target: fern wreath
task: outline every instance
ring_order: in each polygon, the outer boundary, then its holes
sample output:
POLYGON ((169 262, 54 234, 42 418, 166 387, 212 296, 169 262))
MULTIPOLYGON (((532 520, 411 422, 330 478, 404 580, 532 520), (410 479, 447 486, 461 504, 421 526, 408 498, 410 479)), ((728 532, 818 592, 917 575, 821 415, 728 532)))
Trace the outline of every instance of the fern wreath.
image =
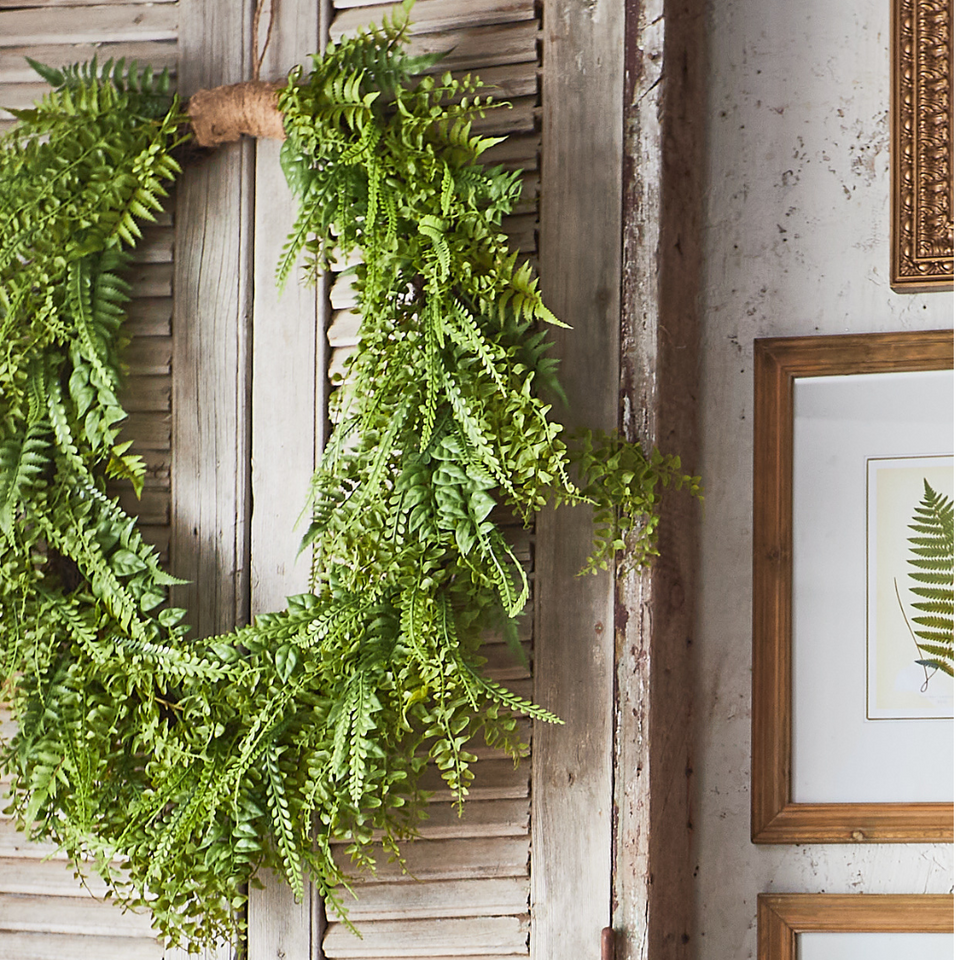
POLYGON ((480 162, 491 141, 471 134, 471 121, 496 105, 472 78, 418 76, 430 63, 405 54, 408 4, 398 17, 316 54, 308 77, 295 70, 277 96, 286 134, 281 163, 301 209, 277 272, 281 283, 302 259, 309 277, 326 268, 334 252, 360 255, 354 278, 362 320, 361 339, 333 413, 335 428, 310 488, 311 521, 303 544, 314 552, 310 593, 290 598, 286 608, 222 636, 190 638, 184 610, 167 605, 167 588, 177 582, 104 486, 110 476, 142 488, 144 464, 117 436, 125 414, 118 401, 129 254, 181 168, 175 158, 186 120, 165 76, 119 63, 39 70, 54 88, 0 143, 0 657, 18 732, 1 747, 17 823, 34 839, 54 842, 83 870, 96 870, 122 905, 149 908, 161 936, 194 950, 221 938, 242 941, 247 886, 264 865, 282 874, 299 897, 307 874, 332 908, 344 912, 337 890, 348 880, 330 848, 343 841, 357 866, 369 865, 375 841, 391 851, 415 832, 427 796, 417 783, 427 764, 436 764, 458 805, 468 794, 475 737, 520 757, 516 716, 558 719, 485 677, 478 647, 484 629, 511 635, 529 594, 525 572, 490 517, 499 501, 527 522, 548 503, 591 503, 597 521, 593 571, 627 548, 641 564, 654 557, 658 498, 667 485, 700 491, 675 460, 609 435, 567 438, 541 397, 558 388, 539 322, 558 323, 542 302, 532 270, 509 251, 499 225, 519 197, 519 174, 480 162))

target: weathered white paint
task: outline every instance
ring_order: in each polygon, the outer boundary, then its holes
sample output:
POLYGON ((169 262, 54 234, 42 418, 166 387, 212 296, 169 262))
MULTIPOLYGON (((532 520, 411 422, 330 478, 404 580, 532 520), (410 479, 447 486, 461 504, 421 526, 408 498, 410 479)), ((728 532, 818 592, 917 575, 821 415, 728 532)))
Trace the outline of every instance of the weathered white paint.
POLYGON ((703 522, 702 586, 699 599, 698 762, 696 941, 698 957, 751 958, 756 955, 755 900, 759 891, 946 892, 952 887, 952 847, 947 845, 821 846, 754 846, 749 841, 751 594, 752 344, 754 337, 952 327, 952 293, 896 295, 888 287, 889 201, 888 96, 889 85, 888 6, 866 0, 813 0, 795 5, 772 0, 714 0, 709 9, 710 58, 707 197, 703 302, 702 471, 708 487, 703 522))

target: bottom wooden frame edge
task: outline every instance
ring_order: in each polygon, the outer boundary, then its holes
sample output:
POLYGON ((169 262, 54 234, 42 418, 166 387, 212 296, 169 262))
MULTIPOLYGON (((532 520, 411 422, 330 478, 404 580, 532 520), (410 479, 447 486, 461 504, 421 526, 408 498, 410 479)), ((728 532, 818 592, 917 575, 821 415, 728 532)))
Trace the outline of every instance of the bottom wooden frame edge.
POLYGON ((799 803, 789 802, 764 824, 757 815, 752 823, 752 842, 759 844, 819 843, 877 843, 954 842, 954 806, 952 802, 921 803, 799 803))

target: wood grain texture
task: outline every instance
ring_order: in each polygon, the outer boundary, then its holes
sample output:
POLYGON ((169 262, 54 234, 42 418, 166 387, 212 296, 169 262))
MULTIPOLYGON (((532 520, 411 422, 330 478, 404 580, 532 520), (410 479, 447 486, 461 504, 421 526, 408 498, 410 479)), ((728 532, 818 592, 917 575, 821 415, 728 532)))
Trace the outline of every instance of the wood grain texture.
MULTIPOLYGON (((624 194, 623 297, 620 354, 620 424, 623 435, 681 458, 685 472, 697 473, 700 330, 698 286, 690 280, 700 274, 701 207, 704 194, 705 33, 702 0, 680 0, 670 3, 627 3, 625 33, 624 194)), ((614 928, 618 960, 680 960, 692 955, 693 872, 694 674, 696 667, 695 625, 700 505, 687 494, 674 491, 663 496, 659 532, 659 555, 650 571, 622 571, 617 579, 614 816, 614 928)))
POLYGON ((430 919, 448 917, 523 915, 528 911, 529 882, 527 878, 516 877, 512 878, 489 878, 406 884, 385 884, 365 883, 355 886, 356 899, 349 900, 350 919, 357 923, 367 919, 394 920, 430 919))
MULTIPOLYGON (((366 874, 356 882, 398 883, 515 877, 527 878, 530 843, 529 838, 509 838, 498 838, 423 840, 398 844, 404 864, 391 859, 387 853, 381 850, 372 851, 376 864, 374 875, 366 874)), ((351 867, 349 856, 339 847, 335 852, 335 859, 349 874, 357 872, 351 867)))
POLYGON ((173 3, 146 4, 142 3, 125 4, 115 3, 110 5, 79 7, 53 7, 0 9, 0 47, 65 43, 87 43, 176 40, 178 36, 178 12, 186 5, 173 3))
POLYGON ((139 938, 152 938, 151 919, 146 913, 120 912, 115 904, 100 900, 70 896, 17 894, 0 894, 0 932, 22 932, 139 938))
POLYGON ((425 920, 366 921, 362 928, 363 939, 359 938, 342 924, 331 924, 324 942, 324 954, 331 960, 342 958, 421 958, 450 956, 463 957, 491 954, 499 956, 525 956, 529 921, 525 918, 499 916, 494 917, 442 918, 425 920))
POLYGON ((0 893, 87 898, 91 895, 102 896, 106 893, 106 885, 98 875, 87 876, 82 883, 74 874, 72 866, 61 861, 12 858, 0 858, 0 893))
POLYGON ((953 804, 798 804, 791 801, 792 632, 793 428, 793 383, 799 377, 948 369, 953 367, 953 331, 925 331, 921 332, 765 339, 755 341, 753 630, 752 792, 751 807, 752 837, 758 843, 811 842, 906 842, 953 839, 953 804))
MULTIPOLYGON (((228 630, 248 614, 247 523, 249 504, 249 337, 251 282, 249 229, 252 200, 252 157, 250 144, 233 144, 185 170, 178 185, 178 195, 173 332, 174 344, 173 441, 175 452, 172 475, 174 509, 170 547, 173 571, 192 583, 174 591, 176 604, 187 608, 197 636, 228 630)), ((183 0, 179 5, 182 34, 178 72, 180 94, 187 97, 197 89, 243 80, 249 57, 243 8, 228 1, 183 0)))
MULTIPOLYGON (((0 947, 5 952, 1 955, 12 960, 114 960, 181 960, 174 953, 165 952, 156 940, 106 936, 67 935, 32 933, 13 933, 0 937, 0 947)), ((192 960, 205 960, 194 955, 192 960)))
MULTIPOLYGON (((563 717, 565 726, 538 725, 534 732, 531 956, 541 960, 596 956, 601 929, 610 923, 614 588, 612 574, 578 577, 592 540, 592 515, 587 508, 547 510, 538 518, 534 700, 563 717)), ((558 412, 566 427, 616 428, 620 286, 623 42, 622 5, 611 1, 558 0, 543 7, 543 139, 540 256, 542 290, 546 304, 574 329, 554 334, 569 408, 558 412)))
POLYGON ((761 894, 758 898, 758 960, 797 960, 797 935, 804 932, 935 933, 952 933, 954 929, 953 895, 787 894, 761 894))
MULTIPOLYGON (((156 69, 166 68, 176 72, 177 44, 175 39, 163 41, 140 41, 88 43, 71 43, 68 37, 63 37, 61 43, 53 43, 25 46, 21 44, 8 46, 0 44, 0 84, 36 83, 40 78, 26 60, 27 56, 47 65, 59 68, 67 65, 92 59, 95 54, 101 63, 110 58, 136 59, 142 65, 150 64, 156 69)), ((1 102, 5 105, 10 105, 10 98, 5 94, 1 102)))
MULTIPOLYGON (((466 28, 537 19, 535 0, 418 0, 411 14, 411 32, 414 36, 428 32, 451 32, 466 28)), ((365 27, 372 23, 378 24, 396 8, 397 4, 374 3, 361 5, 335 2, 333 6, 339 10, 335 18, 332 35, 336 36, 349 31, 365 27)))
MULTIPOLYGON (((303 286, 296 270, 281 293, 273 277, 287 236, 296 217, 296 207, 279 164, 280 143, 262 140, 255 144, 255 194, 252 241, 253 281, 251 448, 250 597, 251 615, 285 608, 287 596, 308 590, 310 552, 297 556, 302 529, 301 518, 318 447, 323 442, 322 425, 316 422, 316 410, 322 407, 323 377, 317 375, 318 326, 322 330, 324 314, 318 307, 317 288, 303 286)), ((301 903, 297 903, 287 883, 266 870, 259 875, 264 888, 250 887, 248 946, 250 960, 274 960, 278 957, 310 958, 319 955, 321 906, 310 882, 301 903)), ((321 47, 319 9, 316 0, 274 0, 274 25, 261 69, 263 79, 281 78, 297 63, 307 64, 309 54, 321 47)))
POLYGON ((73 7, 84 7, 108 5, 112 4, 125 5, 140 3, 174 3, 178 0, 0 0, 0 10, 12 8, 25 9, 33 9, 68 6, 73 7))
MULTIPOLYGON (((662 216, 661 173, 663 165, 664 3, 627 3, 625 23, 623 293, 620 353, 620 426, 625 436, 655 444, 659 427, 658 384, 660 302, 660 228, 662 216)), ((613 797, 615 827, 613 877, 613 925, 617 951, 630 960, 649 957, 653 862, 649 845, 655 816, 650 799, 653 778, 652 625, 654 579, 651 571, 637 571, 619 576, 616 586, 616 672, 613 797)))

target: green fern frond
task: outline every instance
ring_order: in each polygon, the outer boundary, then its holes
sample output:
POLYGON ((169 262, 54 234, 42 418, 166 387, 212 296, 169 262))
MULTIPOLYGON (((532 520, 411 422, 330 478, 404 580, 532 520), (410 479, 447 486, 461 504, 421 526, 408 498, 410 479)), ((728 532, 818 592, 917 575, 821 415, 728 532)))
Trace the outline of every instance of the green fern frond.
POLYGON ((40 427, 35 426, 28 428, 22 441, 12 437, 0 443, 0 531, 10 540, 12 536, 17 513, 26 492, 38 479, 47 466, 49 445, 45 434, 40 427))
POLYGON ((273 826, 281 857, 284 873, 297 901, 302 900, 304 894, 303 867, 299 852, 299 844, 295 834, 284 783, 284 778, 280 770, 279 762, 281 750, 272 744, 265 751, 265 762, 267 771, 268 799, 273 826))
POLYGON ((910 586, 910 592, 920 599, 910 605, 919 615, 911 616, 918 648, 928 656, 917 662, 926 668, 942 671, 953 677, 954 611, 953 585, 954 581, 954 503, 944 494, 937 493, 925 478, 923 498, 915 509, 914 522, 909 528, 921 535, 909 538, 911 558, 907 561, 914 569, 908 576, 917 583, 943 585, 937 588, 910 586))

